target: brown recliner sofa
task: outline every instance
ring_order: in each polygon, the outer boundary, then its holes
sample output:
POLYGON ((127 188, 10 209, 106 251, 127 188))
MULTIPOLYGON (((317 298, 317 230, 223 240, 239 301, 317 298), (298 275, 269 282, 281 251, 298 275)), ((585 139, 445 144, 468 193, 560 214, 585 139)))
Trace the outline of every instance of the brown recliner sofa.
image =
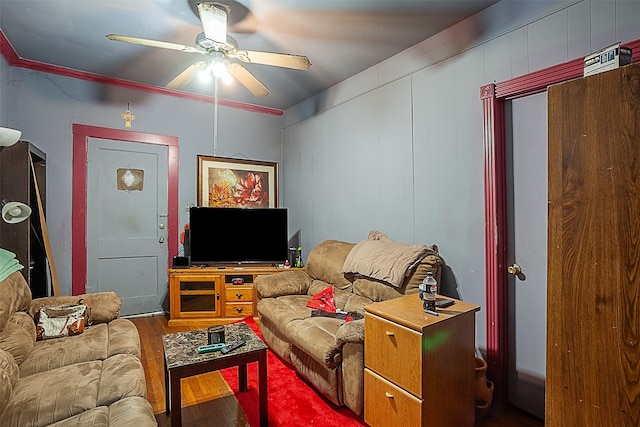
MULTIPOLYGON (((255 282, 258 295, 257 309, 263 339, 276 354, 289 363, 321 393, 329 400, 339 406, 345 405, 359 416, 363 416, 364 396, 363 376, 364 372, 364 319, 348 321, 328 316, 312 316, 312 309, 306 306, 310 298, 333 285, 336 307, 345 312, 353 312, 364 315, 364 307, 368 304, 418 292, 418 286, 430 270, 440 283, 442 260, 435 245, 425 246, 425 255, 407 269, 397 287, 356 271, 343 272, 345 263, 357 244, 332 240, 328 240, 321 243, 310 252, 304 271, 296 270, 285 271, 271 275, 258 277, 255 282)), ((365 259, 366 274, 379 275, 376 271, 377 258, 365 259)), ((391 244, 395 244, 379 233, 371 233, 368 240, 385 239, 391 244)))
POLYGON ((36 341, 36 325, 34 317, 44 305, 77 304, 80 297, 51 297, 32 300, 30 289, 19 271, 15 271, 0 282, 0 426, 128 426, 144 427, 157 425, 150 403, 146 399, 146 384, 144 370, 140 360, 140 342, 137 329, 130 320, 119 318, 121 299, 113 291, 82 296, 89 307, 88 312, 93 324, 78 335, 36 341))

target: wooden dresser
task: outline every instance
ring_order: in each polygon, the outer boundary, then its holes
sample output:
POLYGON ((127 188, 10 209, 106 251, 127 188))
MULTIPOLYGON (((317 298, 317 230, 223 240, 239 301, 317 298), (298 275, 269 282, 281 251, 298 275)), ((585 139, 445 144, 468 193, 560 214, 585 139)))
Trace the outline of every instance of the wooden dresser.
POLYGON ((445 309, 439 310, 439 317, 423 313, 422 304, 417 295, 408 295, 403 297, 368 305, 365 309, 365 330, 364 419, 369 426, 415 426, 462 427, 474 425, 475 409, 474 384, 475 372, 475 314, 481 307, 460 301, 445 309))

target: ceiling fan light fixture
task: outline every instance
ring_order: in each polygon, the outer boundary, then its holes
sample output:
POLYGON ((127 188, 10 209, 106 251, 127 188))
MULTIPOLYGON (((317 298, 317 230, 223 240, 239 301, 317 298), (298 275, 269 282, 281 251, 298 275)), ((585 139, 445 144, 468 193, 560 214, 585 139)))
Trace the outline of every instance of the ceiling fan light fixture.
POLYGON ((224 5, 217 3, 199 3, 198 8, 204 31, 206 38, 218 43, 225 44, 227 40, 227 18, 228 12, 224 5))
POLYGON ((199 80, 203 83, 210 83, 212 79, 212 73, 209 67, 208 67, 204 69, 198 74, 198 76, 199 80))
POLYGON ((213 75, 220 79, 223 83, 228 84, 232 83, 232 78, 227 68, 227 62, 222 60, 213 61, 213 66, 212 71, 213 75))
POLYGON ((233 79, 227 68, 227 62, 219 59, 215 59, 210 62, 204 69, 202 69, 198 76, 201 82, 206 83, 210 83, 213 77, 219 78, 222 82, 226 84, 230 84, 233 80, 233 79))

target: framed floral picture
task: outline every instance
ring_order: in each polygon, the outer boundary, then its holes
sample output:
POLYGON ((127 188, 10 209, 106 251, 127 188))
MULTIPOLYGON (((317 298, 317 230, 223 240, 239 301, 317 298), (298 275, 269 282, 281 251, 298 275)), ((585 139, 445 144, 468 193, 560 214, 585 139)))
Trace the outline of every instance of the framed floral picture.
POLYGON ((278 169, 276 162, 259 161, 198 155, 198 206, 213 207, 278 208, 278 183, 277 179, 278 169))

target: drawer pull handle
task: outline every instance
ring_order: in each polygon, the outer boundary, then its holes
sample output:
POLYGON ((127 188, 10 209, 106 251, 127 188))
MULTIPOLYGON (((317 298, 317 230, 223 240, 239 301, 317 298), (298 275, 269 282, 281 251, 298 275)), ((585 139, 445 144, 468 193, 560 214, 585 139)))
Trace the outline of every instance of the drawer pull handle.
POLYGON ((388 392, 385 392, 385 396, 388 398, 394 398, 394 395, 388 392))
POLYGON ((243 294, 241 293, 236 293, 237 298, 242 298, 243 296, 243 294))
POLYGON ((390 331, 386 331, 386 335, 391 337, 394 336, 394 333, 390 331))
POLYGON ((239 313, 241 313, 243 310, 243 308, 241 307, 237 308, 236 307, 236 311, 239 313))

